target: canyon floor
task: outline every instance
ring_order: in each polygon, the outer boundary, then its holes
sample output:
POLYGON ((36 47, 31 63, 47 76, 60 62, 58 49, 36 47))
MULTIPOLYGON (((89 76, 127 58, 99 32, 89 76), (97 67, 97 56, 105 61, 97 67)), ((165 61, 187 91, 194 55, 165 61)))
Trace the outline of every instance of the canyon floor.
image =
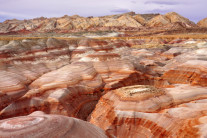
MULTIPOLYGON (((108 30, 69 32, 59 32, 29 33, 24 30, 20 34, 10 30, 0 30, 5 33, 0 36, 0 137, 3 138, 15 137, 19 138, 26 137, 45 138, 58 137, 103 138, 108 137, 129 138, 138 138, 165 137, 182 138, 207 137, 207 28, 199 27, 185 19, 185 26, 193 25, 193 28, 152 28, 125 30, 117 30, 113 28, 109 31, 108 30)), ((146 24, 150 26, 155 25, 156 20, 152 19, 146 24)), ((156 18, 168 21, 168 14, 156 18)), ((8 23, 13 21, 8 21, 0 25, 0 28, 8 23)), ((125 16, 116 18, 126 18, 132 22, 129 17, 125 16)), ((170 19, 168 24, 175 25, 170 19)), ((17 28, 21 28, 21 21, 17 28)))

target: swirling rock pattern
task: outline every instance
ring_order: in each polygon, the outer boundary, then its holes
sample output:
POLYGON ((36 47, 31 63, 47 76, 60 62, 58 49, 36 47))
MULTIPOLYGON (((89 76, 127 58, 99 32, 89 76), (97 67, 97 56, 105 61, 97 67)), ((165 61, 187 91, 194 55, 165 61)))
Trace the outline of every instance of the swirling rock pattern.
POLYGON ((2 120, 0 122, 0 137, 3 138, 8 138, 13 137, 20 138, 24 137, 39 138, 46 137, 44 138, 65 137, 69 137, 84 138, 82 137, 91 138, 95 138, 99 137, 102 138, 107 138, 104 131, 97 127, 87 122, 85 122, 81 120, 69 117, 67 117, 59 115, 47 115, 42 112, 37 111, 27 116, 23 116, 2 120))
MULTIPOLYGON (((2 57, 1 60, 4 65, 0 71, 1 80, 0 88, 2 95, 0 117, 1 119, 21 115, 26 115, 38 110, 48 113, 65 115, 80 118, 86 120, 94 108, 100 97, 104 94, 104 90, 114 89, 134 84, 152 84, 153 80, 150 76, 142 72, 145 68, 137 62, 137 58, 130 55, 130 49, 126 42, 122 41, 107 41, 92 39, 70 40, 62 40, 51 38, 45 40, 22 40, 14 42, 23 50, 20 52, 12 50, 17 48, 10 42, 11 46, 8 48, 15 52, 15 54, 10 53, 9 58, 2 57), (32 51, 31 50, 41 42, 41 49, 32 51), (27 45, 27 49, 20 46, 27 45), (32 60, 28 59, 28 56, 32 56, 32 60), (66 54, 63 58, 61 54, 66 54), (11 92, 16 94, 11 95, 11 92)), ((3 50, 6 46, 2 46, 3 50)))
POLYGON ((166 71, 162 77, 164 79, 173 84, 180 84, 178 83, 185 84, 190 84, 194 85, 207 86, 207 77, 206 72, 207 66, 207 62, 206 60, 207 58, 205 53, 207 50, 206 48, 200 48, 202 49, 197 49, 193 51, 184 53, 180 55, 173 59, 171 63, 170 63, 165 67, 166 71))
POLYGON ((203 130, 206 128, 206 109, 207 87, 198 87, 186 85, 179 85, 174 88, 160 89, 155 88, 151 86, 146 86, 134 85, 136 86, 124 87, 111 91, 104 95, 100 100, 92 114, 90 122, 102 128, 112 137, 116 136, 121 138, 128 137, 200 137, 205 137, 207 133, 203 130))
MULTIPOLYGON (((30 39, 6 41, 0 41, 0 119, 3 119, 31 114, 35 111, 42 111, 49 114, 63 115, 90 121, 94 124, 104 129, 109 137, 178 137, 206 137, 206 97, 207 99, 206 86, 206 40, 174 40, 166 41, 162 39, 139 40, 133 39, 129 40, 113 39, 92 39, 86 38, 82 39, 61 39, 49 38, 47 39, 30 39), (155 48, 133 48, 134 45, 141 45, 145 43, 155 44, 166 44, 168 43, 173 46, 166 46, 155 48), (175 46, 178 44, 183 46, 175 46)), ((25 122, 33 120, 24 126, 42 124, 41 119, 20 117, 17 121, 3 123, 3 127, 17 128, 22 126, 16 122, 25 122)), ((49 132, 51 130, 44 130, 49 132)), ((17 133, 15 131, 12 135, 17 133)))

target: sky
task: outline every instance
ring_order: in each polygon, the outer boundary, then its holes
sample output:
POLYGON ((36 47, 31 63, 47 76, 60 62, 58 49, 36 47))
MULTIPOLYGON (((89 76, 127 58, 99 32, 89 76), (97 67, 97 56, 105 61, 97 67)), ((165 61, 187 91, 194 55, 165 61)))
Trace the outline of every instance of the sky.
POLYGON ((73 15, 78 15, 86 17, 89 16, 99 16, 117 14, 133 11, 140 14, 147 13, 157 13, 164 14, 168 12, 176 12, 185 17, 190 19, 192 21, 197 22, 202 19, 207 17, 207 10, 206 6, 207 4, 207 0, 0 0, 0 22, 9 19, 30 19, 38 17, 60 17, 66 15, 72 16, 73 15))

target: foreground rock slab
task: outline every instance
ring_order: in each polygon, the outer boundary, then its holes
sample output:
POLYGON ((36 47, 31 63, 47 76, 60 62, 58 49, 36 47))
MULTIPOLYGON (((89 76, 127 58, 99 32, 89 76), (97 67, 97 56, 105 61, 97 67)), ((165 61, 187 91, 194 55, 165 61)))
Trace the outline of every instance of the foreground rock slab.
POLYGON ((42 113, 44 112, 37 111, 27 116, 23 116, 2 120, 0 122, 0 137, 3 138, 9 138, 13 137, 18 138, 26 137, 35 138, 41 138, 62 137, 89 138, 107 138, 104 131, 97 127, 87 122, 77 119, 69 117, 67 117, 59 115, 49 115, 42 113))

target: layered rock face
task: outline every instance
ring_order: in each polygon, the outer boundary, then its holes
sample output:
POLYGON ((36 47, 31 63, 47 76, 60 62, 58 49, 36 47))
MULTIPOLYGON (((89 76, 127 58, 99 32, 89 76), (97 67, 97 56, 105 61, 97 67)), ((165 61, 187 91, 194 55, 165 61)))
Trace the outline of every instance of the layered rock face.
MULTIPOLYGON (((206 137, 206 119, 207 79, 206 75, 207 65, 206 60, 207 44, 207 40, 181 39, 150 39, 122 38, 118 38, 90 39, 86 38, 76 39, 57 39, 53 38, 0 41, 0 137, 7 137, 15 135, 19 136, 23 134, 38 137, 39 135, 33 133, 38 128, 46 127, 41 132, 40 138, 47 134, 55 137, 70 136, 84 137, 85 133, 80 133, 86 131, 90 137, 104 137, 105 135, 101 130, 89 124, 76 119, 59 116, 62 115, 87 120, 106 131, 108 137, 206 137), (38 113, 30 114, 36 111, 42 111, 51 115, 43 115, 38 113), (156 47, 147 47, 147 45, 156 45, 156 47), (75 131, 71 131, 71 126, 73 126, 75 131), (44 118, 43 122, 40 118, 44 118), (45 125, 55 127, 47 127, 45 125), (80 127, 79 131, 76 127, 80 127)), ((130 14, 123 17, 137 16, 136 20, 142 20, 141 15, 130 14)), ((146 20, 150 21, 153 17, 146 15, 146 20)))
POLYGON ((158 89, 151 86, 146 86, 134 85, 136 86, 124 87, 111 91, 104 95, 100 100, 92 114, 90 122, 102 128, 106 131, 109 136, 114 137, 118 137, 122 138, 127 137, 206 137, 207 133, 205 131, 206 125, 206 102, 207 94, 206 87, 195 87, 187 85, 178 85, 174 88, 162 89, 158 89))
POLYGON ((27 116, 16 117, 8 119, 2 120, 0 120, 0 137, 4 138, 17 137, 15 138, 30 137, 40 138, 45 137, 45 138, 58 137, 71 137, 84 138, 82 137, 91 138, 96 138, 98 137, 103 138, 107 138, 104 131, 97 127, 87 122, 85 122, 81 120, 69 117, 58 115, 47 115, 42 112, 37 111, 27 116))
POLYGON ((203 19, 197 23, 199 25, 197 26, 203 27, 207 27, 207 18, 203 19))
POLYGON ((177 83, 186 84, 198 85, 203 86, 207 86, 206 79, 207 81, 206 68, 207 70, 206 54, 205 54, 207 50, 206 48, 200 48, 202 49, 193 50, 189 52, 184 53, 171 60, 171 63, 167 64, 165 67, 166 72, 164 74, 162 77, 164 79, 169 80, 167 81, 173 84, 177 83))
MULTIPOLYGON (((0 87, 1 109, 0 114, 0 118, 5 118, 29 114, 34 111, 39 110, 53 114, 58 114, 80 118, 86 120, 90 113, 91 113, 100 97, 104 94, 103 91, 122 87, 135 84, 153 84, 153 79, 142 71, 146 68, 137 61, 138 58, 131 56, 131 50, 124 41, 105 41, 90 39, 85 39, 73 41, 59 40, 52 38, 44 41, 41 45, 45 45, 45 49, 40 49, 37 51, 29 51, 35 47, 38 47, 38 42, 44 40, 33 40, 33 44, 32 46, 30 40, 27 48, 17 45, 20 51, 15 51, 15 48, 12 42, 1 47, 2 54, 6 53, 5 51, 5 47, 10 51, 14 51, 14 53, 9 52, 7 56, 1 58, 2 63, 2 69, 0 69, 1 82, 0 87), (11 45, 8 48, 7 45, 11 45)), ((26 40, 16 42, 23 45, 26 40)))
POLYGON ((181 16, 174 12, 169 12, 171 13, 168 13, 164 15, 159 15, 152 19, 147 23, 148 26, 153 27, 165 26, 182 27, 190 27, 195 26, 197 25, 188 19, 182 16, 181 16))
POLYGON ((173 26, 177 28, 178 27, 184 27, 182 28, 191 27, 195 27, 195 23, 192 22, 176 13, 172 12, 165 15, 153 14, 135 14, 134 12, 130 12, 130 13, 121 14, 117 15, 112 15, 100 17, 81 17, 77 15, 72 16, 68 16, 66 15, 62 17, 58 18, 45 18, 43 17, 30 20, 8 20, 2 23, 0 23, 0 34, 17 34, 22 33, 27 34, 31 33, 35 33, 60 32, 58 33, 85 31, 83 30, 94 31, 113 30, 117 31, 130 30, 137 30, 148 27, 156 27, 165 26, 169 28, 173 26))

